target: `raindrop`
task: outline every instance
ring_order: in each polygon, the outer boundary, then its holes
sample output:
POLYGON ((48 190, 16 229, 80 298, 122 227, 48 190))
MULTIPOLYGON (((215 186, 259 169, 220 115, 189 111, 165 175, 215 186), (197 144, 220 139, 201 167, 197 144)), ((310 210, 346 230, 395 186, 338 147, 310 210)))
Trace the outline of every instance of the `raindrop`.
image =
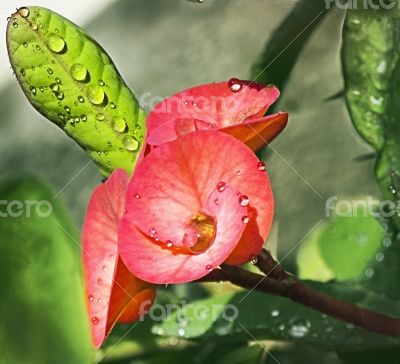
POLYGON ((232 92, 237 92, 241 90, 242 89, 242 85, 241 81, 236 78, 233 78, 228 81, 228 85, 232 92))
POLYGON ((33 71, 35 71, 35 66, 32 66, 31 69, 33 71))
POLYGON ((96 119, 99 121, 104 121, 105 117, 104 114, 100 113, 96 115, 96 119))
POLYGON ((171 240, 167 240, 166 242, 166 246, 169 248, 173 247, 173 242, 171 240))
POLYGON ((272 89, 273 88, 277 88, 277 86, 273 84, 269 84, 268 83, 267 88, 272 89))
POLYGON ((377 262, 382 262, 384 259, 384 253, 380 252, 376 254, 375 258, 377 262))
POLYGON ((30 25, 31 29, 35 31, 38 30, 38 25, 35 23, 31 23, 30 25))
POLYGON ((111 125, 114 131, 121 133, 125 131, 127 126, 126 122, 125 121, 122 117, 117 117, 113 118, 111 125))
POLYGON ((239 201, 240 205, 244 207, 249 205, 249 199, 246 195, 242 195, 239 197, 239 201))
POLYGON ((61 84, 61 79, 57 77, 56 76, 55 81, 59 84, 61 84))
POLYGON ((36 95, 36 91, 37 93, 36 88, 37 87, 31 86, 29 87, 31 88, 29 88, 32 94, 35 95, 36 95))
POLYGON ((392 242, 390 238, 389 237, 385 237, 387 238, 384 238, 382 243, 384 247, 388 248, 389 247, 392 245, 392 242))
POLYGON ((45 90, 43 86, 40 86, 39 88, 41 92, 44 92, 45 90))
POLYGON ((252 256, 251 259, 251 264, 255 265, 256 263, 257 265, 258 260, 257 256, 252 256))
POLYGON ((91 323, 92 321, 93 325, 97 325, 99 322, 100 321, 99 318, 94 316, 94 317, 91 318, 91 323))
POLYGON ((183 238, 183 245, 193 254, 200 254, 206 251, 214 242, 216 235, 216 222, 214 218, 203 213, 197 212, 191 219, 185 231, 183 238))
POLYGON ((25 69, 21 68, 20 72, 23 77, 24 75, 25 77, 26 73, 25 69))
POLYGON ((47 71, 47 73, 51 75, 52 73, 53 75, 53 70, 50 68, 48 68, 47 71))
POLYGON ((264 162, 261 161, 257 163, 257 166, 258 170, 263 171, 267 170, 266 169, 266 166, 264 162))
POLYGON ((88 298, 91 303, 94 299, 93 295, 89 295, 88 298))
POLYGON ((366 269, 364 273, 367 278, 371 278, 374 274, 374 270, 373 269, 369 267, 369 268, 366 269))
POLYGON ((64 106, 65 111, 69 114, 71 113, 71 111, 69 107, 68 106, 64 106))
POLYGON ((240 176, 244 173, 240 170, 237 170, 236 173, 236 175, 240 176))
POLYGON ((136 199, 140 199, 140 197, 141 197, 139 193, 136 193, 135 196, 136 199))
POLYGON ((84 82, 87 77, 88 72, 87 68, 83 65, 78 63, 74 63, 76 64, 73 64, 70 71, 73 78, 76 80, 82 82, 83 80, 84 82))
POLYGON ((28 43, 27 42, 23 42, 23 45, 26 49, 28 47, 28 43))
POLYGON ((61 53, 65 48, 66 44, 65 42, 59 35, 55 34, 50 34, 47 39, 47 45, 51 51, 55 52, 56 53, 61 53))
POLYGON ((152 236, 156 234, 156 231, 153 227, 149 229, 149 234, 152 236))
POLYGON ((41 50, 41 47, 38 45, 36 45, 36 49, 39 50, 41 50))
POLYGON ((83 96, 78 96, 78 100, 80 103, 84 103, 84 101, 85 101, 83 96))
POLYGON ((246 224, 249 222, 249 217, 246 215, 242 217, 242 221, 245 225, 246 224))
POLYGON ((277 309, 273 309, 275 310, 272 310, 270 314, 272 318, 273 317, 278 317, 280 315, 280 311, 277 309))
POLYGON ((112 109, 116 109, 117 105, 115 103, 111 102, 110 104, 110 108, 112 109))
POLYGON ((226 189, 227 186, 226 183, 221 181, 221 182, 218 183, 216 187, 217 189, 217 191, 222 192, 226 189))
POLYGON ((22 7, 18 9, 18 13, 21 17, 26 18, 29 16, 30 12, 30 10, 29 9, 25 7, 22 7))
POLYGON ((396 194, 397 192, 396 188, 394 187, 396 186, 390 185, 388 188, 390 193, 391 191, 392 194, 396 194))
POLYGON ((104 85, 105 87, 105 82, 104 81, 100 79, 98 82, 99 86, 103 87, 104 85))
POLYGON ((299 320, 294 321, 289 330, 289 335, 293 338, 302 338, 308 334, 309 333, 310 323, 306 320, 299 319, 299 320))
POLYGON ((103 90, 99 87, 95 86, 89 86, 88 91, 88 97, 90 102, 95 105, 99 105, 103 103, 105 98, 105 94, 103 90))
POLYGON ((209 264, 208 265, 207 264, 205 268, 206 270, 207 271, 211 271, 213 268, 213 266, 209 264))
POLYGON ((18 24, 15 20, 13 23, 13 27, 16 28, 18 27, 18 24))
POLYGON ((133 137, 129 136, 125 136, 123 140, 123 144, 126 149, 130 151, 135 151, 137 150, 139 146, 139 142, 133 137))
POLYGON ((103 280, 100 278, 98 278, 97 282, 100 286, 101 285, 103 284, 103 280))
POLYGON ((219 200, 220 199, 216 198, 215 197, 214 202, 216 205, 219 205, 219 200))
POLYGON ((87 116, 84 114, 82 114, 81 117, 80 117, 83 122, 86 122, 87 120, 87 116))
POLYGON ((182 337, 182 336, 186 335, 184 334, 186 333, 184 328, 179 328, 178 331, 178 335, 182 337))

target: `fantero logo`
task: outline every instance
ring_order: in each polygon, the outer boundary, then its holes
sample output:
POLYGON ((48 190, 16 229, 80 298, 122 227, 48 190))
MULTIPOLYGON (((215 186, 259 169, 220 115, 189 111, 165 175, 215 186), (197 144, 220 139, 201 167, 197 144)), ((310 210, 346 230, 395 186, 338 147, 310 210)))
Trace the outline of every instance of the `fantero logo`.
POLYGON ((366 10, 370 9, 375 10, 388 10, 392 9, 396 6, 397 0, 325 0, 326 9, 331 9, 332 7, 336 7, 340 9, 347 10, 345 9, 359 10, 363 9, 366 10))

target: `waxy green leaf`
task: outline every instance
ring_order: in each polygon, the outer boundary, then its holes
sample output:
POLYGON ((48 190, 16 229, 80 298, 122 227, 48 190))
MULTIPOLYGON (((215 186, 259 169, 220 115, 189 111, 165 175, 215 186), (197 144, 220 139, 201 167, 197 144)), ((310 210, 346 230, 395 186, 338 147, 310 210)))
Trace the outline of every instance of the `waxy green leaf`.
POLYGON ((61 128, 83 148, 100 168, 102 174, 106 176, 118 167, 130 172, 135 164, 145 136, 144 114, 131 90, 125 84, 111 59, 101 46, 76 25, 52 11, 38 7, 20 8, 9 20, 7 31, 7 43, 10 60, 18 81, 31 104, 43 115, 61 128))

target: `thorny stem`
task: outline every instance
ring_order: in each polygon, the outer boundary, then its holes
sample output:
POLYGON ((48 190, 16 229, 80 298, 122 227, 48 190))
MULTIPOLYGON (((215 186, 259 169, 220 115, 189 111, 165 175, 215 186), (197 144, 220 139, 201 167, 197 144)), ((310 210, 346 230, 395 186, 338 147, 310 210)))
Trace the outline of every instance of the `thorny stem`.
POLYGON ((201 280, 203 282, 213 282, 228 281, 236 285, 250 290, 254 290, 269 294, 288 298, 295 302, 311 308, 340 320, 356 325, 369 331, 390 336, 400 336, 400 319, 391 317, 356 306, 347 302, 341 301, 335 298, 320 292, 306 285, 294 276, 284 270, 272 257, 265 249, 259 256, 256 265, 265 275, 253 273, 238 267, 222 265, 221 269, 215 270, 201 280))

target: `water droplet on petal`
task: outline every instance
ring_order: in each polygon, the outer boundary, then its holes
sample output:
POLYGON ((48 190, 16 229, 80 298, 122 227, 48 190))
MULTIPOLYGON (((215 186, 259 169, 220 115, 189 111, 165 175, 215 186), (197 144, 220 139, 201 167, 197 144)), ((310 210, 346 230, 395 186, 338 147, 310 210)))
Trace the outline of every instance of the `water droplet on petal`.
POLYGON ((149 231, 150 236, 151 235, 155 235, 156 233, 156 232, 155 228, 150 228, 149 231))
POLYGON ((215 197, 214 202, 216 205, 219 205, 219 200, 220 199, 216 198, 215 197))
POLYGON ((242 222, 245 224, 247 224, 249 221, 250 220, 248 216, 246 215, 242 217, 242 222))
POLYGON ((216 187, 217 189, 217 191, 222 192, 226 189, 227 186, 226 183, 221 181, 221 182, 218 183, 216 187))
POLYGON ((213 266, 209 264, 207 265, 206 265, 205 269, 207 270, 205 271, 209 271, 213 270, 213 266))
POLYGON ((239 201, 240 205, 244 207, 249 205, 249 199, 246 195, 242 195, 239 197, 239 201))
POLYGON ((273 84, 268 84, 267 87, 268 88, 272 89, 273 88, 277 88, 277 86, 273 84))
POLYGON ((74 63, 76 64, 73 64, 70 71, 71 75, 76 81, 80 81, 81 82, 86 80, 88 72, 87 68, 83 65, 79 63, 74 63))
POLYGON ((65 41, 59 35, 55 34, 50 34, 47 38, 47 44, 50 50, 56 53, 61 53, 64 49, 66 45, 65 41))
POLYGON ((123 144, 125 148, 129 151, 135 151, 138 149, 139 145, 139 143, 134 137, 130 136, 125 136, 123 140, 123 144))
POLYGON ((122 117, 116 117, 114 118, 113 119, 111 125, 114 131, 118 132, 119 133, 123 133, 126 129, 127 125, 125 121, 122 117))
POLYGON ((241 90, 242 88, 242 83, 239 79, 235 78, 233 78, 228 81, 228 85, 232 92, 237 92, 241 90))
POLYGON ((135 196, 136 199, 140 199, 140 197, 141 197, 139 193, 136 193, 135 196))
POLYGON ((266 166, 264 162, 260 161, 261 162, 258 162, 257 166, 258 170, 263 171, 267 170, 266 169, 266 166))
POLYGON ((256 265, 258 261, 258 257, 256 256, 252 256, 251 259, 251 264, 255 265, 255 263, 256 265))
POLYGON ((97 281, 98 284, 101 285, 103 284, 103 280, 100 278, 98 278, 97 281))
POLYGON ((240 170, 237 170, 236 173, 236 175, 240 176, 244 173, 240 170))
POLYGON ((166 246, 169 248, 173 247, 173 242, 171 240, 167 240, 166 242, 166 246))
POLYGON ((214 242, 216 235, 216 222, 214 218, 203 213, 197 212, 192 218, 188 224, 183 237, 183 245, 193 254, 199 254, 203 253, 210 248, 210 247, 214 242))
POLYGON ((89 295, 88 298, 91 303, 94 299, 93 295, 89 295))
POLYGON ((97 325, 99 322, 100 321, 98 317, 94 316, 91 318, 91 321, 93 325, 97 325))

